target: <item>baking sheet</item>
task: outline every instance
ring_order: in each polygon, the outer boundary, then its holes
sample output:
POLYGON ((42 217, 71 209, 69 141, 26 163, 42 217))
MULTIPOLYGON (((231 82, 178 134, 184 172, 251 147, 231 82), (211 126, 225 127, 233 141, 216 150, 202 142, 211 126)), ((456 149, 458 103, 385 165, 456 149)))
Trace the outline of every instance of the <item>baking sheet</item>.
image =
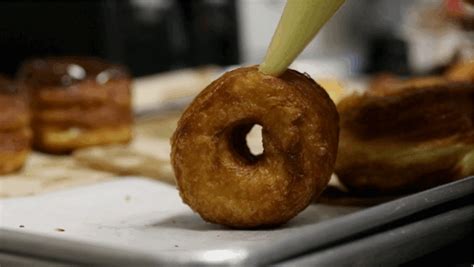
POLYGON ((275 242, 299 232, 303 229, 328 219, 350 213, 359 209, 354 207, 337 207, 318 204, 312 205, 289 223, 276 229, 258 230, 232 230, 205 222, 182 203, 177 190, 169 184, 137 177, 128 177, 123 179, 37 196, 0 200, 1 228, 68 240, 81 241, 98 245, 102 245, 154 255, 165 262, 193 262, 234 263, 240 262, 251 256, 252 251, 259 247, 270 246, 275 242))
MULTIPOLYGON (((472 204, 450 210, 434 216, 391 229, 337 246, 322 250, 278 263, 277 266, 383 266, 398 266, 402 263, 408 262, 437 250, 471 235, 473 231, 474 209, 474 205, 472 204)), ((460 266, 469 265, 468 262, 458 265, 459 261, 463 261, 463 259, 452 258, 450 261, 453 266, 460 266)))
MULTIPOLYGON (((119 265, 125 262, 152 265, 157 263, 194 265, 198 264, 259 265, 277 262, 310 252, 326 251, 333 246, 345 247, 345 243, 364 241, 363 236, 379 238, 389 244, 398 240, 395 233, 404 234, 404 225, 421 225, 417 221, 421 219, 434 218, 441 212, 448 212, 448 216, 440 215, 443 220, 435 220, 436 234, 442 236, 452 233, 449 223, 459 222, 463 225, 472 221, 472 204, 455 216, 450 213, 459 203, 471 203, 474 192, 474 176, 370 208, 364 209, 313 204, 286 225, 273 229, 251 230, 233 230, 204 222, 180 201, 177 191, 173 186, 161 182, 135 177, 128 177, 120 180, 39 196, 0 200, 1 221, 0 236, 0 250, 50 258, 73 263, 119 265), (402 226, 401 230, 390 230, 394 222, 396 227, 402 226), (379 232, 385 227, 388 232, 379 232), (40 242, 41 248, 36 247, 40 242)), ((423 246, 424 250, 437 248, 458 237, 451 235, 451 239, 436 239, 435 246, 423 246)), ((459 236, 473 230, 463 227, 456 228, 459 236)), ((374 243, 365 242, 366 246, 374 243)))

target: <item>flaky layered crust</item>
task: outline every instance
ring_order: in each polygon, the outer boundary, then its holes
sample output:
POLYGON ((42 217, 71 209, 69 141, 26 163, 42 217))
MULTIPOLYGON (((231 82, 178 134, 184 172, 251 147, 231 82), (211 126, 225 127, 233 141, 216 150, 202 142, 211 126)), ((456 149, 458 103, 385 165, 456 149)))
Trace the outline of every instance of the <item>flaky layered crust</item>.
POLYGON ((29 112, 27 102, 24 94, 18 90, 15 83, 6 77, 0 76, 0 174, 5 174, 17 170, 21 168, 30 150, 31 132, 29 126, 29 112))
POLYGON ((353 190, 366 193, 402 193, 424 189, 461 178, 474 173, 474 83, 460 81, 451 81, 442 77, 433 78, 420 78, 403 81, 385 79, 385 85, 379 81, 377 85, 363 95, 353 95, 344 99, 337 105, 341 118, 341 131, 336 172, 342 182, 353 190))
POLYGON ((130 125, 132 120, 132 115, 129 107, 118 107, 108 104, 98 106, 96 107, 81 107, 75 106, 68 108, 51 108, 37 109, 35 116, 34 124, 35 128, 41 127, 45 125, 60 128, 58 127, 66 128, 73 127, 78 128, 91 129, 112 126, 130 125))
POLYGON ((31 98, 31 106, 33 111, 32 126, 34 133, 33 146, 40 150, 52 153, 67 153, 79 148, 89 146, 128 142, 131 138, 131 130, 132 118, 130 89, 131 83, 128 73, 120 66, 109 64, 93 58, 85 58, 67 57, 65 58, 52 58, 31 61, 24 64, 19 73, 20 85, 28 90, 31 98))
POLYGON ((0 175, 9 173, 17 170, 22 167, 30 151, 31 135, 31 130, 27 126, 23 126, 17 129, 9 130, 0 130, 0 175))
POLYGON ((0 131, 0 151, 20 151, 27 148, 29 149, 30 145, 31 135, 31 131, 28 127, 24 127, 13 130, 0 131))
POLYGON ((325 91, 310 78, 293 70, 289 70, 279 77, 268 76, 259 72, 256 67, 236 69, 225 74, 202 91, 185 111, 172 138, 172 163, 181 197, 193 210, 197 212, 207 221, 238 228, 247 228, 276 225, 285 223, 307 207, 312 199, 320 194, 329 181, 336 157, 338 138, 338 116, 334 105, 325 91), (256 123, 262 126, 264 152, 260 155, 253 155, 246 144, 245 136, 256 123))
POLYGON ((29 113, 27 101, 26 97, 26 93, 19 90, 14 82, 6 77, 0 75, 0 131, 6 131, 18 129, 26 126, 27 127, 29 123, 29 113))
MULTIPOLYGON (((106 104, 112 104, 118 107, 124 107, 128 108, 130 105, 130 92, 131 80, 123 78, 116 80, 111 80, 104 84, 99 84, 94 80, 84 80, 76 84, 65 87, 58 85, 54 86, 36 87, 29 87, 37 89, 31 90, 32 100, 37 107, 60 108, 74 106, 88 107, 93 106, 98 106, 106 104)), ((30 83, 28 86, 32 86, 30 83)))
POLYGON ((16 96, 3 94, 0 91, 0 131, 5 131, 17 129, 29 125, 29 115, 26 100, 16 96))
POLYGON ((58 154, 67 153, 79 148, 88 147, 98 145, 103 145, 123 143, 128 143, 132 137, 132 128, 128 125, 120 126, 115 126, 95 128, 56 128, 52 126, 44 126, 35 129, 34 142, 35 148, 40 150, 58 154))
POLYGON ((0 175, 10 173, 19 170, 23 165, 26 159, 30 152, 30 148, 26 148, 19 151, 0 151, 0 175))

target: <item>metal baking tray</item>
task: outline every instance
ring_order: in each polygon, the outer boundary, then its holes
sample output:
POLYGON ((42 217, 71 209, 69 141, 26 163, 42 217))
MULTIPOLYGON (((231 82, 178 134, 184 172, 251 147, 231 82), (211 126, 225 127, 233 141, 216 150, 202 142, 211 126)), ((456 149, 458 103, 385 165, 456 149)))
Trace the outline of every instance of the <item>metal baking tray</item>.
POLYGON ((277 264, 293 266, 308 265, 337 265, 401 263, 432 251, 472 233, 474 176, 366 209, 313 204, 286 225, 273 229, 251 230, 233 230, 204 222, 180 201, 176 188, 163 183, 137 177, 126 177, 119 180, 65 191, 30 197, 0 200, 0 263, 63 264, 116 265, 236 265, 254 266, 277 264))

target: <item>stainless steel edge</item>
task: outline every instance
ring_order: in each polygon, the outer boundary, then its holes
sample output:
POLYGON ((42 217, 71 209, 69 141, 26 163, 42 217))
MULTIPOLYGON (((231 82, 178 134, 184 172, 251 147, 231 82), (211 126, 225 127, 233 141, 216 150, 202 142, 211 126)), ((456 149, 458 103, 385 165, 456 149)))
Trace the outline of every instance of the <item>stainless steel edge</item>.
POLYGON ((60 263, 55 261, 39 259, 37 258, 32 258, 27 256, 19 255, 4 253, 0 252, 0 266, 5 267, 11 266, 20 267, 26 266, 45 267, 60 267, 71 266, 71 264, 60 263))
POLYGON ((326 245, 370 230, 409 216, 424 210, 458 199, 462 198, 474 193, 474 176, 470 176, 458 181, 454 182, 421 192, 354 213, 306 227, 299 232, 274 243, 271 247, 257 247, 253 252, 245 261, 244 265, 265 265, 278 262, 288 258, 315 250, 326 245))
MULTIPOLYGON (((332 243, 373 229, 433 207, 458 199, 465 197, 474 193, 474 177, 469 177, 462 180, 435 188, 380 205, 334 219, 308 226, 297 233, 282 239, 267 247, 258 247, 252 250, 249 256, 243 258, 238 261, 220 262, 218 264, 237 265, 266 265, 277 262, 310 252, 332 243)), ((200 258, 186 259, 179 258, 168 261, 151 254, 120 248, 96 245, 87 243, 59 239, 31 234, 27 234, 11 230, 0 229, 0 252, 15 255, 76 264, 99 265, 115 266, 120 265, 147 266, 166 265, 205 265, 213 263, 204 261, 200 258)))
POLYGON ((396 266, 432 252, 455 241, 459 240, 473 232, 474 205, 470 205, 459 208, 396 228, 347 243, 311 254, 277 264, 277 266, 396 266))
POLYGON ((75 241, 65 240, 33 234, 28 234, 17 231, 4 229, 0 229, 0 252, 4 254, 9 254, 13 257, 36 258, 40 260, 56 262, 61 262, 70 264, 116 266, 130 265, 131 266, 151 266, 172 264, 151 255, 129 250, 75 241))

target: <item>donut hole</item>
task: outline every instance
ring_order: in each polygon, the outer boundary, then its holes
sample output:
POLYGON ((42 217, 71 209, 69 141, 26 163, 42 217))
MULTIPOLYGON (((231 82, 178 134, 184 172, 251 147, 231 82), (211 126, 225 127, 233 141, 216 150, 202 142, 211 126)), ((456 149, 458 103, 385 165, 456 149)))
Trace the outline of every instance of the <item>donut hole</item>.
POLYGON ((263 144, 262 133, 263 128, 262 125, 258 124, 254 124, 250 131, 247 133, 246 138, 246 143, 249 148, 250 152, 255 156, 259 156, 263 154, 264 150, 263 144))
POLYGON ((257 123, 244 123, 236 126, 232 129, 229 138, 229 142, 231 149, 236 157, 241 160, 245 163, 250 165, 255 164, 263 157, 264 153, 262 134, 263 126, 257 123))

